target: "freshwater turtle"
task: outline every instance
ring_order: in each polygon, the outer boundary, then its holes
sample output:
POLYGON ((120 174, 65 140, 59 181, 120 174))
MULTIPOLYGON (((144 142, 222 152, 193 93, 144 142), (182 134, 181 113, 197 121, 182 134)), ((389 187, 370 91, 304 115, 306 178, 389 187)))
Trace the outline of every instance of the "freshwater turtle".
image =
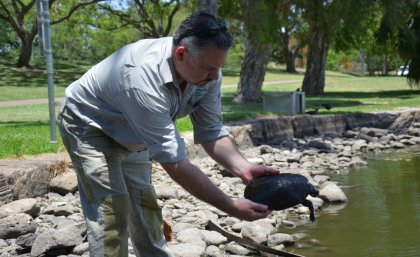
POLYGON ((270 210, 282 210, 296 205, 301 204, 309 208, 310 212, 310 219, 313 223, 315 221, 314 210, 312 202, 306 199, 307 195, 315 196, 319 193, 312 184, 310 184, 307 178, 301 175, 288 173, 281 173, 281 174, 270 176, 265 176, 253 179, 246 187, 244 193, 245 198, 255 202, 267 205, 270 210))

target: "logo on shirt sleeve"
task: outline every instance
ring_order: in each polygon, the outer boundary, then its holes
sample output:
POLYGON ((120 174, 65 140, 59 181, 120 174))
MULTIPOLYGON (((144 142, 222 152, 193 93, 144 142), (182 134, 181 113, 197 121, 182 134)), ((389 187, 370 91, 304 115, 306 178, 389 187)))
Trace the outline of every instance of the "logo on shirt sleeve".
POLYGON ((195 97, 201 97, 205 95, 207 91, 207 90, 199 88, 196 88, 193 94, 195 97))

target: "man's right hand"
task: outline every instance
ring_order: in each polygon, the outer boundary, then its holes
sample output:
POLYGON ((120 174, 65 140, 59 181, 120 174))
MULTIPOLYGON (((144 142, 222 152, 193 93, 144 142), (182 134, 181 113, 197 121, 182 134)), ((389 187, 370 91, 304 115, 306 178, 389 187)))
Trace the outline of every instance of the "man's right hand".
POLYGON ((231 215, 236 217, 247 221, 251 221, 267 217, 270 213, 267 206, 253 202, 247 199, 237 199, 233 201, 234 209, 231 214, 231 215))

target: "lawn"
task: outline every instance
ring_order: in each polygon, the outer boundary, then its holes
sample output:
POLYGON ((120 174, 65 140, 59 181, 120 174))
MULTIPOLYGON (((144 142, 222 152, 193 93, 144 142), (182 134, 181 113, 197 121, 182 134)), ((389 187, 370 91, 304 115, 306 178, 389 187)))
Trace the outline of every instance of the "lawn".
MULTIPOLYGON (((410 89, 404 77, 390 76, 365 77, 348 75, 336 72, 326 72, 326 80, 325 95, 321 97, 306 97, 306 105, 308 110, 318 107, 323 103, 328 103, 334 107, 330 111, 320 108, 319 115, 330 113, 339 114, 357 112, 371 112, 391 110, 398 108, 413 107, 420 107, 420 91, 416 89, 410 89)), ((11 157, 48 152, 58 152, 64 149, 60 141, 56 144, 50 144, 49 131, 49 113, 47 104, 10 107, 0 107, 0 158, 11 157)), ((46 72, 42 71, 25 71, 7 66, 0 62, 0 74, 3 78, 0 82, 0 101, 27 99, 47 98, 46 72)), ((222 88, 223 115, 225 122, 257 118, 266 115, 260 103, 250 104, 238 104, 233 102, 239 77, 239 69, 225 69, 222 88)), ((304 76, 302 71, 296 74, 291 74, 284 72, 284 67, 272 66, 267 71, 263 92, 284 91, 293 91, 300 86, 304 76)), ((82 63, 70 65, 65 63, 58 63, 54 73, 55 89, 56 97, 62 97, 66 86, 85 72, 88 66, 82 63)), ((187 117, 177 121, 177 127, 181 132, 191 130, 191 123, 187 117)))

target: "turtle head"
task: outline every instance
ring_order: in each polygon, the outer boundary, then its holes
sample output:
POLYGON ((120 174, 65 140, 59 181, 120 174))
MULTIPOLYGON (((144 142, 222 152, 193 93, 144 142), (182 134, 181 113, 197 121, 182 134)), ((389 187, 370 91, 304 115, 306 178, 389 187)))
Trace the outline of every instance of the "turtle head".
POLYGON ((313 197, 317 197, 319 195, 319 191, 311 184, 309 184, 310 188, 309 191, 309 195, 311 195, 313 197))

